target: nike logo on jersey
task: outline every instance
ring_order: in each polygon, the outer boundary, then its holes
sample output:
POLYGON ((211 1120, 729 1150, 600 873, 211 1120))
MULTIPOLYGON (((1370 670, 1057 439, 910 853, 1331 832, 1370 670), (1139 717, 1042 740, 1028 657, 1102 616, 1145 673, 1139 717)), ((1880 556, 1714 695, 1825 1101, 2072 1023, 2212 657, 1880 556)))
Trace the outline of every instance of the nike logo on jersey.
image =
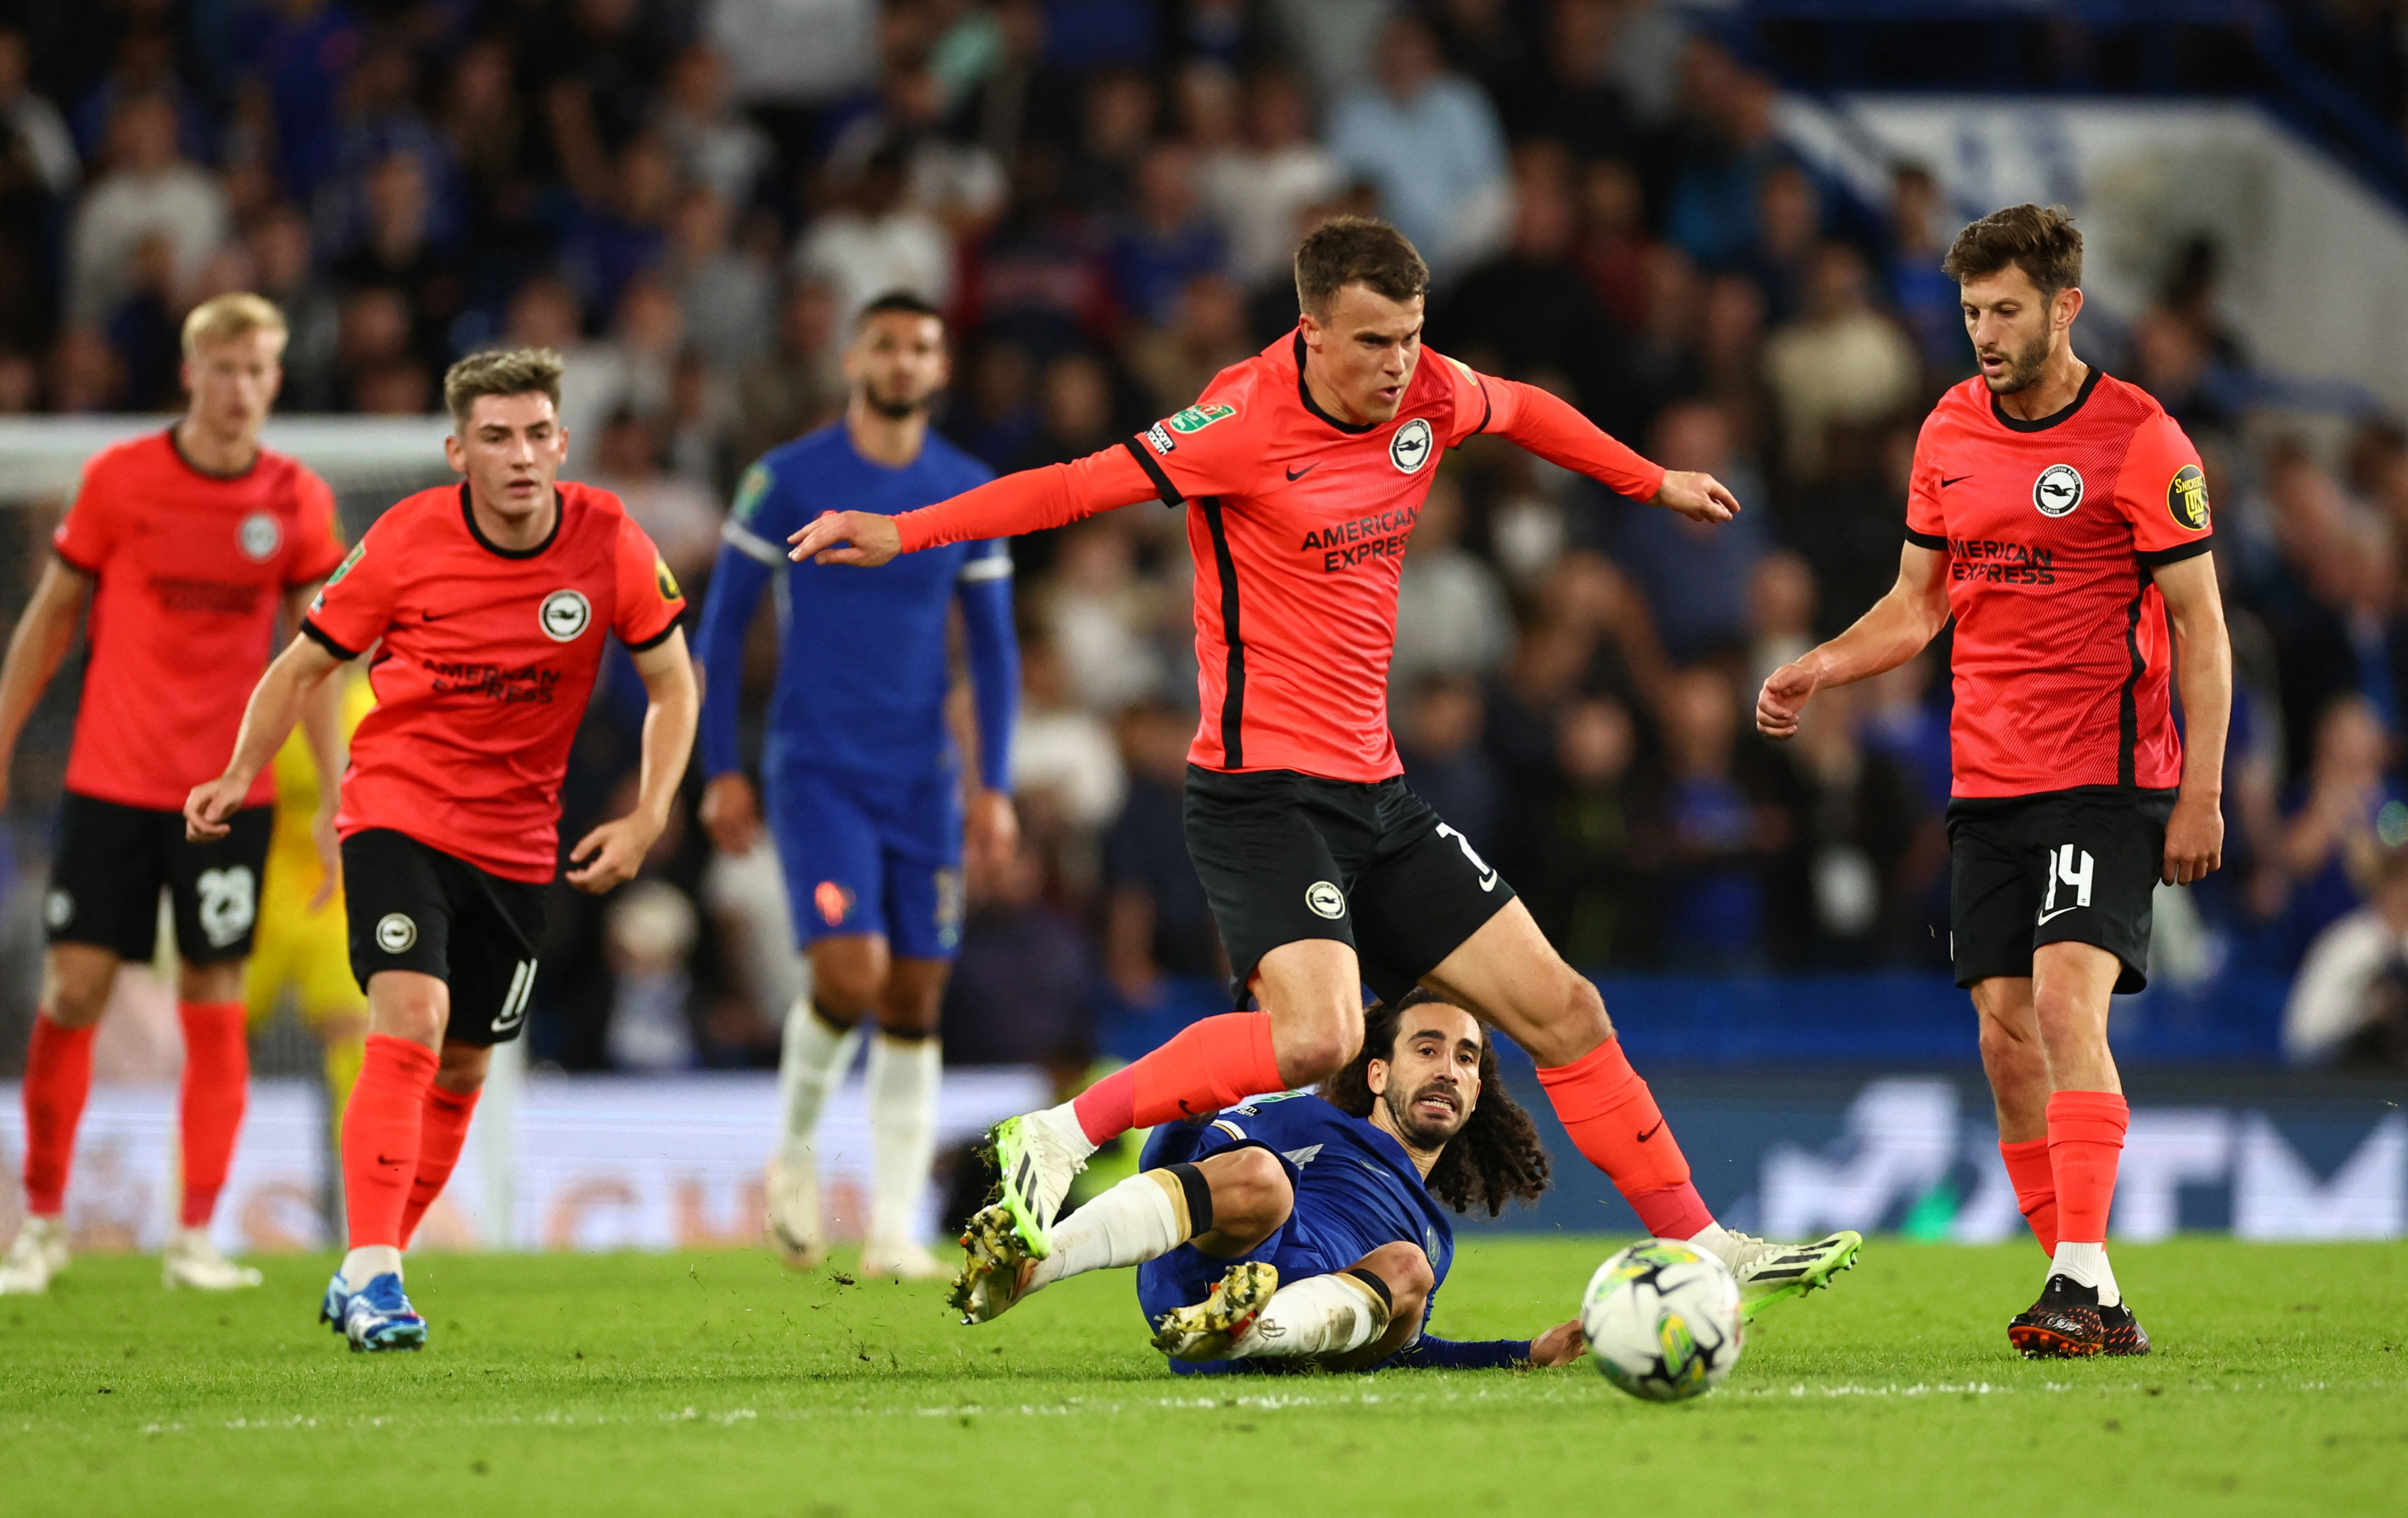
POLYGON ((424 622, 431 623, 453 615, 453 612, 437 613, 422 609, 422 617, 424 622))
POLYGON ((1318 460, 1301 469, 1286 469, 1286 478, 1290 483, 1299 480, 1318 466, 1318 460))
POLYGON ((1943 488, 1961 482, 1971 478, 1970 474, 1952 478, 1944 477, 1941 480, 1940 484, 1943 488))
POLYGON ((1649 1141, 1664 1127, 1665 1120, 1659 1116, 1658 1122, 1648 1130, 1637 1136, 1637 1141, 1642 1143, 1649 1141))

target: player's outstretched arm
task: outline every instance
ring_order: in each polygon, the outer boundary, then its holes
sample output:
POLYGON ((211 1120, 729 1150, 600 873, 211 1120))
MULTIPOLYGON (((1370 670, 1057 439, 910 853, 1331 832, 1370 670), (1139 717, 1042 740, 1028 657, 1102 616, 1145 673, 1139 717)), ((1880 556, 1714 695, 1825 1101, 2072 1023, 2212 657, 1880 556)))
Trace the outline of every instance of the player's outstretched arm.
POLYGON ((1730 521, 1742 508, 1732 493, 1709 474, 1664 470, 1601 430, 1570 404, 1536 386, 1484 375, 1478 380, 1488 403, 1487 428, 1553 463, 1599 480, 1626 496, 1670 509, 1694 520, 1715 523, 1730 521))
POLYGON ((15 741, 72 644, 77 620, 90 594, 93 578, 54 558, 48 564, 12 634, 0 672, 0 806, 5 806, 15 741))
POLYGON ((1795 735, 1800 712, 1816 689, 1855 682, 1895 667, 1914 657, 1944 625, 1949 615, 1945 576, 1947 553, 1910 540, 1902 549, 1899 579, 1888 593, 1841 636, 1815 648, 1796 662, 1774 670, 1761 689, 1756 713, 1757 729, 1768 737, 1782 740, 1795 735))
POLYGON ((256 776, 273 758, 301 717, 306 703, 342 662, 312 637, 297 635, 263 675, 247 703, 229 766, 220 777, 192 789, 183 809, 190 841, 211 841, 228 834, 227 819, 239 808, 256 776))
POLYGON ((629 814, 594 827, 571 851, 566 880, 578 889, 598 895, 633 878, 667 822, 672 802, 683 779, 693 746, 700 697, 682 631, 675 630, 663 641, 632 656, 650 700, 643 727, 638 801, 629 814))
POLYGON ((2220 803, 2231 701, 2231 656, 2213 554, 2200 553, 2154 568, 2154 580, 2165 600, 2173 635, 2177 688, 2184 714, 2184 767, 2176 802, 2166 831, 2161 880, 2169 884, 2189 884, 2220 867, 2224 828, 2220 803))
MULTIPOLYGON (((343 680, 324 680, 306 697, 300 721, 319 775, 319 799, 310 832, 322 869, 321 881, 309 903, 312 912, 324 909, 341 886, 341 861, 335 822, 339 807, 341 778, 347 766, 347 741, 343 720, 343 680)), ((318 593, 321 582, 313 581, 286 592, 285 606, 290 624, 297 628, 318 593)))
POLYGON ((902 552, 975 539, 1013 537, 1066 524, 1106 510, 1155 498, 1156 487, 1126 448, 1116 446, 1073 462, 1004 476, 939 503, 891 518, 868 512, 827 512, 789 537, 791 560, 876 567, 902 552))

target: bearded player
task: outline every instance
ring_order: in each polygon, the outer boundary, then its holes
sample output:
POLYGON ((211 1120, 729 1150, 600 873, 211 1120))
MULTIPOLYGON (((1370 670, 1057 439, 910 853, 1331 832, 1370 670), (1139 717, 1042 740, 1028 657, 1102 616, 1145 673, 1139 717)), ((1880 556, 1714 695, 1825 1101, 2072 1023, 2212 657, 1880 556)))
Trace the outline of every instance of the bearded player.
POLYGON ((1913 659, 1953 615, 1952 945, 1957 982, 1971 992, 2007 1167, 2023 1212, 2051 1261, 2040 1299, 2009 1324, 2010 1340, 2028 1357, 2146 1354, 2150 1342, 2122 1296, 2103 1242, 2128 1112, 2107 1038, 2110 995, 2144 988, 2155 886, 2195 882, 2221 864, 2221 777, 2230 706, 2230 655, 2214 571, 2208 502, 2196 450, 2147 394, 2077 358, 2070 336, 2081 308, 2082 237, 2064 212, 2023 204, 1966 226, 1945 258, 1982 371, 1943 396, 1923 427, 1914 457, 1899 575, 1895 587, 1848 631, 1769 677, 1756 706, 1760 731, 1787 738, 1815 690, 1865 679, 1913 659), (2178 733, 2169 705, 2177 680, 2186 722, 2178 733))
POLYGON ((549 351, 517 350, 472 355, 447 372, 444 395, 455 427, 445 452, 462 485, 425 491, 391 507, 327 581, 292 642, 253 690, 225 775, 193 790, 184 812, 193 838, 221 838, 251 780, 270 763, 305 699, 340 667, 369 650, 376 704, 353 735, 338 815, 352 974, 368 996, 368 1030, 361 1070, 344 1118, 341 1143, 349 1251, 325 1293, 321 1315, 358 1351, 420 1349, 428 1330, 404 1293, 402 1250, 455 1167, 494 1045, 520 1036, 538 973, 545 890, 560 869, 559 788, 610 633, 627 645, 649 696, 635 809, 589 832, 567 854, 569 884, 598 895, 633 877, 664 827, 692 745, 698 695, 678 622, 684 601, 652 542, 609 492, 555 480, 567 443, 557 418, 562 360, 549 351))
POLYGON ((1017 1276, 974 1275, 956 1293, 968 1322, 986 1321, 1053 1282, 1097 1268, 1138 1267, 1138 1298, 1175 1371, 1208 1372, 1249 1368, 1469 1368, 1566 1365, 1585 1348, 1578 1322, 1557 1325, 1531 1340, 1445 1341, 1424 1332, 1455 1253, 1449 1213, 1483 1207, 1494 1217, 1509 1199, 1535 1200, 1546 1188, 1549 1164, 1533 1124, 1499 1082, 1494 1048, 1477 1019, 1424 990, 1367 1011, 1364 1048, 1316 1094, 1288 1093, 1154 1130, 1137 1174, 1084 1204, 1054 1230, 1053 1251, 1044 1260, 1024 1259, 1017 1276))
POLYGON ((1049 1253, 1051 1224, 1073 1177, 1110 1138, 1326 1079, 1354 1058, 1364 1039, 1362 986, 1391 1002, 1422 985, 1510 1036, 1539 1062, 1539 1078, 1576 1146, 1607 1174, 1653 1236, 1693 1240, 1727 1262, 1756 1306, 1827 1283, 1862 1244, 1852 1232, 1792 1249, 1725 1231, 1712 1217, 1644 1081, 1629 1066, 1595 986, 1561 960, 1497 870, 1404 783, 1384 706, 1401 557, 1442 451, 1491 432, 1641 500, 1703 522, 1728 521, 1739 503, 1708 475, 1666 472, 1608 437, 1555 396, 1422 351, 1427 268, 1407 239, 1384 222, 1340 217, 1306 236, 1295 259, 1301 320, 1294 333, 1214 378, 1196 405, 1113 448, 1067 465, 1018 474, 902 517, 831 512, 794 536, 796 559, 877 566, 903 551, 1037 530, 1151 498, 1189 510, 1202 721, 1190 751, 1184 832, 1233 967, 1235 995, 1261 1008, 1206 1019, 1065 1105, 998 1125, 999 1213, 970 1229, 968 1274, 1004 1273, 1049 1253))
POLYGON ((997 857, 1010 854, 1017 832, 1008 779, 1020 675, 1011 606, 1011 561, 1003 542, 961 545, 865 572, 786 562, 780 542, 830 503, 898 513, 975 486, 991 473, 929 430, 929 411, 950 375, 943 318, 924 299, 898 292, 871 302, 859 318, 844 361, 853 394, 844 418, 768 452, 747 471, 727 525, 698 635, 704 672, 702 820, 724 853, 745 854, 759 839, 762 801, 738 762, 737 723, 746 638, 761 592, 776 577, 781 652, 761 765, 770 834, 780 855, 796 937, 813 965, 810 990, 786 1015, 780 1070, 784 1134, 767 1172, 765 1234, 793 1268, 815 1266, 825 1252, 813 1141, 820 1110, 868 1027, 875 1028, 866 1074, 874 1167, 861 1269, 907 1280, 950 1274, 916 1238, 934 1154, 939 1075, 939 1010, 961 932, 965 786, 945 709, 952 683, 948 618, 958 607, 977 699, 978 782, 968 801, 971 842, 997 857))
MULTIPOLYGON (((287 325, 274 306, 253 294, 228 294, 197 306, 182 327, 187 412, 173 427, 108 449, 91 460, 0 670, 0 796, 17 736, 70 648, 79 612, 91 601, 90 645, 45 909, 49 943, 24 1084, 26 1222, 0 1267, 0 1292, 40 1293, 69 1260, 63 1209, 77 1130, 91 1081, 93 1040, 121 965, 152 959, 162 887, 172 896, 184 1061, 179 1101, 180 1202, 162 1269, 165 1285, 219 1290, 258 1285, 259 1272, 225 1259, 208 1236, 248 1100, 244 982, 268 852, 275 777, 257 773, 230 800, 228 825, 208 842, 187 841, 179 813, 184 794, 214 771, 240 720, 239 682, 268 662, 280 610, 294 623, 344 551, 331 490, 305 465, 261 447, 260 435, 280 387, 287 325)), ((330 702, 312 706, 306 727, 318 770, 337 773, 340 738, 330 702)), ((330 809, 304 835, 331 851, 330 809)))

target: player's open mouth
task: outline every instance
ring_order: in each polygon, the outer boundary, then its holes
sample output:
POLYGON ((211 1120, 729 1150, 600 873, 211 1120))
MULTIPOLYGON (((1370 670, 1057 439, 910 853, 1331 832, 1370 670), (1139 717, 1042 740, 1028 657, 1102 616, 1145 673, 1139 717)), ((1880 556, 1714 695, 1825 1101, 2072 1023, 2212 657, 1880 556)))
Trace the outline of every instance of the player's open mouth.
POLYGON ((1432 1088, 1417 1095, 1414 1103, 1416 1110, 1426 1116, 1443 1118, 1452 1117, 1460 1110, 1458 1098, 1452 1093, 1441 1089, 1432 1088))

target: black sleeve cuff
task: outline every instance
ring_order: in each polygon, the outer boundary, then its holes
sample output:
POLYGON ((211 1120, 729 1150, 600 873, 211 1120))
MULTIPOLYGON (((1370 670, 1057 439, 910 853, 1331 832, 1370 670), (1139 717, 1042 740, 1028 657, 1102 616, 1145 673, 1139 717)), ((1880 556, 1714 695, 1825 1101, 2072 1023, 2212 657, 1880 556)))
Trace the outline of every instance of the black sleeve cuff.
POLYGON ((347 663, 358 657, 360 652, 346 648, 330 636, 311 619, 304 617, 300 624, 299 632, 316 642, 339 662, 347 663))
POLYGON ((1923 533, 1909 527, 1904 532, 1905 540, 1913 545, 1945 553, 1949 548, 1948 539, 1943 536, 1923 533))
POLYGON ((637 642, 630 642, 625 645, 631 652, 639 653, 660 646, 679 630, 681 620, 674 617, 664 628, 652 637, 637 642))
POLYGON ((1156 489, 1157 496, 1166 507, 1175 508, 1185 504, 1185 498, 1144 445, 1137 437, 1123 439, 1122 445, 1145 472, 1156 489))
POLYGON ((2210 551, 2214 545, 2212 534, 2194 540, 2165 549, 2142 552, 2137 555, 2141 564, 2151 568, 2160 567, 2186 560, 2210 551))

